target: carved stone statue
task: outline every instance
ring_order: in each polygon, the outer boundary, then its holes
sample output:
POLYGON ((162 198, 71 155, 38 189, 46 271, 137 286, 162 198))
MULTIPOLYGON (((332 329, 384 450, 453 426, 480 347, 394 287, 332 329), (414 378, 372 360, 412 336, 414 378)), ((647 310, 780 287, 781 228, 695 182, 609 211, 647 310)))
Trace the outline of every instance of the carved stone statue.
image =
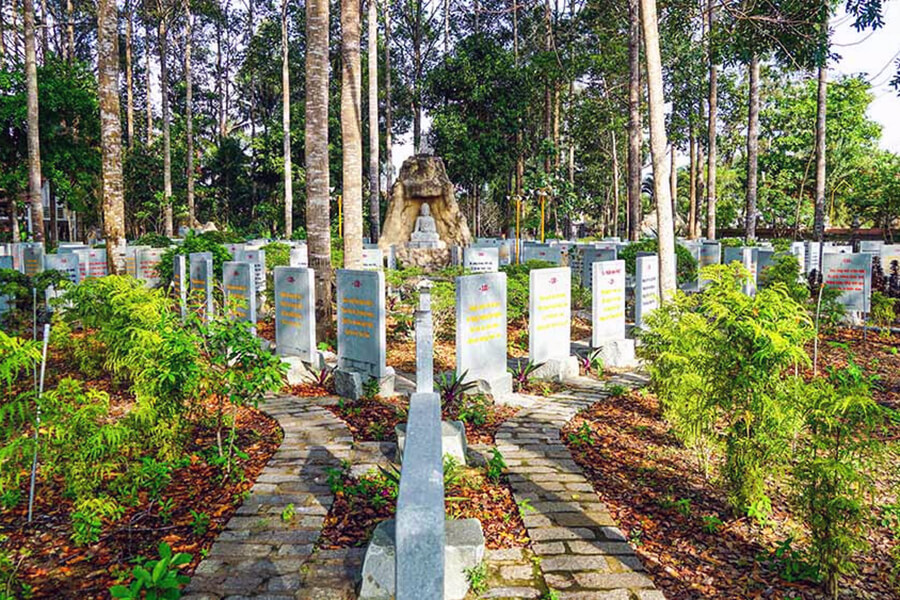
POLYGON ((437 232, 436 226, 434 218, 430 214, 430 208, 428 203, 424 202, 421 206, 420 213, 415 222, 415 228, 410 237, 409 247, 418 248, 436 248, 440 246, 440 238, 437 232))

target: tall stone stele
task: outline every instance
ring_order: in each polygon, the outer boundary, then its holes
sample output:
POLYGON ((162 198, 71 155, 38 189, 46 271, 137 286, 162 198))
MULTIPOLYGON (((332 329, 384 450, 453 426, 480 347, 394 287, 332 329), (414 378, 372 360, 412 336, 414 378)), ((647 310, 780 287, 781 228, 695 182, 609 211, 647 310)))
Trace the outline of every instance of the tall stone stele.
POLYGON ((450 265, 450 246, 468 246, 472 241, 471 233, 455 199, 454 187, 447 175, 442 159, 436 156, 420 154, 411 157, 403 163, 398 177, 392 188, 391 197, 378 246, 384 250, 394 245, 398 262, 403 265, 438 268, 450 265))

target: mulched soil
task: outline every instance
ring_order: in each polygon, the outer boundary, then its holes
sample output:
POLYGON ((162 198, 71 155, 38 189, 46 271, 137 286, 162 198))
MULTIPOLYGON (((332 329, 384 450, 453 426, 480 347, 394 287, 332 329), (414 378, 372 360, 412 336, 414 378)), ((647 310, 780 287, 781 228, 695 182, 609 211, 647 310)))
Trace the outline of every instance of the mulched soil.
MULTIPOLYGON (((337 404, 326 406, 332 413, 345 422, 357 441, 396 441, 395 426, 405 421, 408 410, 408 399, 401 396, 387 397, 377 397, 371 399, 365 398, 355 401, 342 399, 337 404)), ((517 409, 507 406, 496 404, 489 401, 485 423, 478 425, 468 422, 464 423, 466 431, 466 439, 469 444, 493 444, 496 432, 502 423, 516 414, 517 409)), ((455 412, 444 407, 442 416, 444 420, 458 420, 455 412)))
POLYGON ((263 320, 259 320, 256 324, 256 332, 258 336, 272 343, 275 343, 276 334, 275 333, 275 323, 273 317, 269 317, 263 320))
POLYGON ((145 492, 141 492, 137 506, 128 508, 123 517, 114 523, 105 523, 99 543, 86 547, 76 546, 70 541, 72 501, 64 496, 62 481, 39 482, 32 525, 27 523, 27 501, 13 509, 0 513, 0 533, 9 537, 2 548, 19 564, 16 577, 34 590, 30 598, 108 598, 110 585, 130 581, 131 561, 134 557, 156 558, 158 544, 164 540, 177 552, 189 552, 194 560, 182 571, 190 576, 202 558, 201 552, 209 547, 240 504, 260 472, 281 443, 282 432, 276 421, 256 409, 242 408, 236 412, 237 432, 236 446, 249 457, 238 461, 243 471, 243 479, 222 481, 220 469, 207 464, 201 455, 215 446, 215 429, 198 425, 186 450, 191 464, 172 472, 170 484, 163 490, 161 501, 172 500, 171 517, 160 516, 159 503, 150 503, 145 492), (209 529, 201 534, 193 532, 191 510, 210 515, 209 529))
MULTIPOLYGON (((483 476, 483 471, 475 468, 466 468, 460 482, 445 489, 447 517, 453 519, 478 518, 482 525, 487 549, 526 547, 530 542, 508 483, 503 477, 499 483, 492 482, 483 476)), ((345 474, 342 485, 345 491, 338 491, 325 521, 319 546, 325 549, 332 549, 363 546, 367 544, 376 526, 381 522, 394 516, 396 501, 384 487, 377 494, 363 494, 352 490, 360 481, 345 474), (373 503, 371 496, 384 494, 385 501, 373 503)))
MULTIPOLYGON (((675 439, 662 417, 657 399, 646 392, 630 392, 627 396, 601 400, 564 427, 563 436, 576 459, 633 544, 655 582, 670 600, 705 598, 744 598, 817 599, 826 597, 817 584, 804 581, 788 582, 781 576, 786 563, 773 557, 779 545, 793 535, 800 541, 804 536, 802 526, 794 520, 786 505, 775 505, 768 525, 762 528, 753 518, 733 518, 721 488, 705 478, 694 455, 675 439)), ((867 538, 871 548, 857 556, 860 572, 843 580, 844 597, 874 599, 900 598, 897 587, 892 587, 890 549, 896 543, 886 522, 888 515, 879 507, 867 538)), ((882 378, 874 397, 883 404, 896 406, 900 364, 890 349, 900 341, 875 339, 870 332, 868 344, 862 344, 857 333, 848 330, 835 333, 834 339, 852 342, 857 362, 878 371, 882 378)), ((896 443, 889 447, 882 467, 878 469, 879 487, 876 502, 879 506, 895 503, 900 479, 896 466, 900 460, 900 450, 896 443)), ((822 367, 846 361, 846 351, 822 343, 822 367)), ((898 440, 900 425, 895 423, 886 438, 898 440)))
POLYGON ((848 359, 847 347, 851 350, 853 360, 869 374, 878 376, 874 396, 878 402, 889 408, 900 409, 900 335, 883 336, 870 330, 866 336, 861 330, 843 328, 824 336, 819 345, 820 360, 819 371, 826 371, 829 366, 839 368, 846 366, 848 359))

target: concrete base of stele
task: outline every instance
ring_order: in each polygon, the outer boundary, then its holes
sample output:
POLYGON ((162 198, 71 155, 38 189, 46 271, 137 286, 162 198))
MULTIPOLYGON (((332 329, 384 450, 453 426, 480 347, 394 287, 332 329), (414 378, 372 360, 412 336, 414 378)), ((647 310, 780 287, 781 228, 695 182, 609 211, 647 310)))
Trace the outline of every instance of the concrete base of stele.
POLYGON ((387 367, 385 376, 377 380, 372 377, 357 372, 339 368, 334 371, 334 377, 335 391, 338 396, 352 400, 358 400, 364 397, 369 381, 377 381, 378 385, 377 394, 384 397, 393 396, 395 392, 395 373, 393 367, 387 367))
POLYGON ((545 361, 536 369, 532 372, 531 376, 538 379, 560 382, 568 378, 577 377, 579 374, 579 364, 576 356, 571 355, 564 358, 552 358, 545 361))
MULTIPOLYGON (((482 393, 491 395, 495 402, 501 403, 513 393, 512 376, 509 372, 498 375, 490 379, 479 379, 475 380, 476 386, 467 392, 467 394, 475 394, 482 393)), ((472 381, 472 378, 467 377, 466 381, 472 381)))
MULTIPOLYGON (((464 424, 460 421, 442 421, 441 426, 442 448, 442 456, 450 455, 462 464, 466 464, 466 453, 467 449, 464 424)), ((406 431, 406 423, 396 425, 395 430, 397 441, 397 446, 398 450, 397 461, 402 463, 402 455, 405 447, 406 431)))
MULTIPOLYGON (((477 519, 446 520, 446 542, 444 560, 444 600, 461 600, 467 596, 469 586, 465 571, 478 565, 483 561, 485 552, 485 541, 481 524, 477 519)), ((380 523, 375 529, 364 559, 359 600, 393 600, 396 592, 395 520, 391 519, 380 523)))
POLYGON ((607 340, 600 343, 595 350, 599 350, 599 356, 603 362, 604 367, 608 367, 620 369, 629 369, 638 367, 638 362, 635 353, 635 340, 631 339, 619 339, 615 340, 607 340))

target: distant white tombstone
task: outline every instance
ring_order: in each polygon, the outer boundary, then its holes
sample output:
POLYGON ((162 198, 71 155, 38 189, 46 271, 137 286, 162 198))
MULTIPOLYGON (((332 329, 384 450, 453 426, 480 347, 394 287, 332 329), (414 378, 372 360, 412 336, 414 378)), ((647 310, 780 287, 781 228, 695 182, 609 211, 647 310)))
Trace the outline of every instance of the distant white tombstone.
POLYGON ((147 286, 153 287, 159 284, 160 278, 157 268, 161 260, 163 253, 167 250, 159 248, 147 248, 138 253, 138 278, 146 282, 147 286))
POLYGON ((255 333, 257 319, 255 279, 254 267, 251 263, 227 261, 223 263, 223 286, 225 309, 229 315, 234 317, 240 322, 249 322, 255 333))
POLYGON ((292 267, 301 267, 305 268, 309 266, 308 253, 308 246, 304 245, 299 245, 291 247, 290 251, 289 266, 292 267))
POLYGON ((464 267, 473 273, 482 273, 497 272, 499 269, 499 251, 497 247, 470 247, 464 249, 464 267))
POLYGON ((659 263, 657 254, 649 256, 638 256, 636 260, 635 281, 635 327, 644 329, 644 322, 648 314, 660 306, 659 273, 659 263))
POLYGON ((548 244, 528 243, 524 246, 521 258, 521 262, 536 261, 540 261, 549 262, 558 265, 562 265, 562 250, 559 246, 555 246, 548 244))
POLYGON ((578 359, 571 355, 571 269, 567 267, 554 268, 532 269, 529 274, 529 362, 542 365, 532 374, 536 377, 548 379, 561 380, 578 374, 578 359))
POLYGON ((456 277, 456 367, 458 376, 466 375, 467 380, 476 381, 496 397, 507 395, 512 392, 512 379, 507 370, 507 298, 506 273, 499 272, 456 277))
POLYGON ((379 270, 383 269, 384 262, 383 253, 380 248, 364 248, 362 251, 362 269, 367 270, 379 270))
POLYGON ((872 259, 870 254, 853 254, 825 253, 823 257, 823 281, 825 286, 841 291, 837 301, 848 311, 857 311, 865 313, 870 312, 870 304, 872 277, 872 259))

